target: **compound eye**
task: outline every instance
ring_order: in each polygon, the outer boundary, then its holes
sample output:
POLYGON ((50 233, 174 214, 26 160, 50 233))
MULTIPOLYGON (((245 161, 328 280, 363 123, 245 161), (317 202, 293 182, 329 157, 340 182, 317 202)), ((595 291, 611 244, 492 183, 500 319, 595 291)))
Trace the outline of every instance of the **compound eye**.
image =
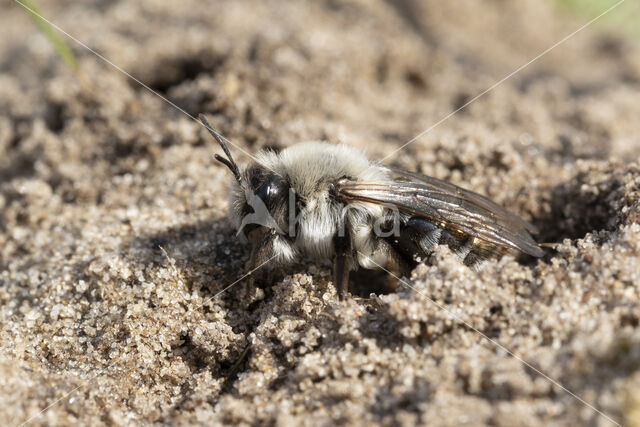
POLYGON ((267 208, 271 208, 280 201, 286 194, 288 188, 284 180, 277 176, 269 176, 266 180, 256 191, 256 195, 264 202, 267 208))

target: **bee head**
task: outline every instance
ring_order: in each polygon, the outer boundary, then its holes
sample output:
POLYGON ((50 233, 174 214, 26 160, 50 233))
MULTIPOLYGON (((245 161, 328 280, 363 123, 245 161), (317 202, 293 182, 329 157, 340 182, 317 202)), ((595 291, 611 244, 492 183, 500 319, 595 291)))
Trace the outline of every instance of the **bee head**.
POLYGON ((247 189, 243 189, 244 199, 239 207, 238 211, 241 222, 239 230, 244 232, 247 236, 254 230, 261 228, 284 234, 288 228, 288 221, 290 186, 286 180, 261 165, 256 163, 249 167, 245 173, 247 189))
POLYGON ((288 216, 290 185, 286 180, 262 165, 255 163, 248 167, 246 171, 242 173, 233 159, 227 145, 221 136, 214 130, 202 113, 200 119, 204 125, 219 144, 226 155, 226 159, 216 153, 215 158, 229 168, 234 175, 237 185, 233 194, 232 206, 239 221, 238 234, 242 232, 247 238, 255 230, 276 232, 283 235, 288 229, 288 216))

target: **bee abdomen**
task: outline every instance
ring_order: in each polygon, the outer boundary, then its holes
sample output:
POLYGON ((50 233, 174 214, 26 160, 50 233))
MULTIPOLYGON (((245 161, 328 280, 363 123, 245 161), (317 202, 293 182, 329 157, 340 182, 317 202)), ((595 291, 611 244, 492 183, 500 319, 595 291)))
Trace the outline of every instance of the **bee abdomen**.
POLYGON ((439 243, 447 245, 462 261, 467 266, 473 268, 478 268, 484 261, 501 256, 504 252, 503 248, 459 231, 453 231, 443 230, 441 236, 439 243))
POLYGON ((503 248, 479 239, 472 239, 471 245, 471 249, 463 259, 464 264, 472 268, 478 268, 483 262, 492 258, 499 258, 507 251, 503 248))
POLYGON ((446 245, 455 253, 462 259, 464 259, 471 249, 470 240, 468 236, 462 233, 458 232, 451 232, 447 230, 442 230, 440 235, 439 244, 446 245))
POLYGON ((439 242, 441 234, 443 230, 430 221, 422 218, 410 217, 400 226, 399 235, 394 235, 386 239, 397 253, 398 252, 408 263, 415 263, 416 259, 430 254, 439 242))
POLYGON ((502 248, 459 231, 446 229, 427 219, 416 217, 410 217, 400 228, 400 235, 389 239, 389 243, 406 261, 412 262, 430 255, 438 244, 447 245, 462 261, 466 265, 472 268, 478 268, 485 260, 502 255, 502 248))
POLYGON ((439 242, 441 238, 443 230, 431 222, 423 219, 412 218, 410 221, 414 224, 414 230, 417 234, 419 248, 421 249, 424 254, 430 254, 439 242))

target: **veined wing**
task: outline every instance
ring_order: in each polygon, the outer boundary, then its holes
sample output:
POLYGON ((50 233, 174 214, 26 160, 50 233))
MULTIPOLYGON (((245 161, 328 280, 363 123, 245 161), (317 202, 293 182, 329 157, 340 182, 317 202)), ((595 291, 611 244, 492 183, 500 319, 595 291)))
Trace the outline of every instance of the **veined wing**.
POLYGON ((395 207, 401 212, 428 219, 443 228, 471 236, 491 244, 518 250, 533 256, 539 257, 545 254, 528 232, 536 232, 533 226, 485 197, 438 179, 393 168, 388 168, 393 181, 387 182, 373 182, 341 181, 337 186, 337 193, 346 201, 357 201, 389 205, 395 207))

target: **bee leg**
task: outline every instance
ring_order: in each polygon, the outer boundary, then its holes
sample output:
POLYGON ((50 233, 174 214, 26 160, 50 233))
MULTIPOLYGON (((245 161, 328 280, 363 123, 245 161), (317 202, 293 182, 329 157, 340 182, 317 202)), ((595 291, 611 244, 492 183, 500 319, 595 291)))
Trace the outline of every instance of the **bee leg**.
POLYGON ((349 235, 345 231, 345 235, 335 234, 333 241, 335 254, 334 261, 334 284, 337 290, 339 298, 341 301, 345 299, 348 289, 349 269, 350 271, 351 244, 349 235))
POLYGON ((253 246, 248 260, 245 265, 245 269, 244 274, 248 275, 248 282, 250 287, 255 286, 256 276, 254 269, 257 264, 256 261, 258 255, 257 254, 258 250, 256 246, 253 246))
POLYGON ((275 234, 268 232, 263 233, 255 233, 250 237, 251 244, 251 252, 248 260, 245 266, 245 272, 248 276, 248 281, 250 286, 254 286, 257 280, 259 282, 266 274, 265 270, 269 270, 269 265, 260 266, 273 255, 273 243, 275 239, 275 234))

